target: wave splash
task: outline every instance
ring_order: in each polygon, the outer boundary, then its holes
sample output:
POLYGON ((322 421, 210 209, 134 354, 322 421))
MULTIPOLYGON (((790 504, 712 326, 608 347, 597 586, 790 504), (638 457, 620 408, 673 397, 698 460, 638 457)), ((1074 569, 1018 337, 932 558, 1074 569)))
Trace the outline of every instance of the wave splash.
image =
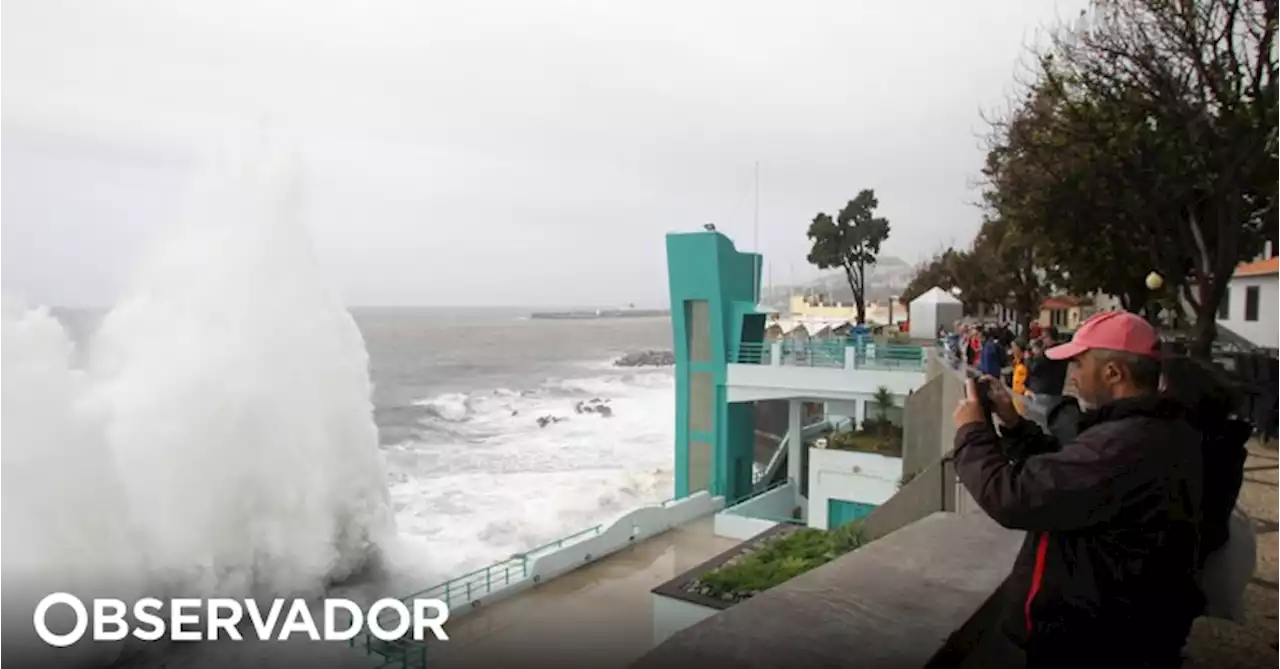
MULTIPOLYGON (((299 192, 285 162, 261 161, 236 174, 216 173, 198 214, 145 264, 132 291, 111 310, 90 342, 86 364, 76 365, 68 333, 48 312, 5 300, 3 315, 3 550, 5 582, 24 586, 12 610, 30 612, 37 598, 57 589, 92 596, 215 596, 240 598, 314 594, 374 564, 395 532, 373 416, 367 354, 355 320, 325 286, 299 221, 299 192)), ((111 661, 120 648, 81 642, 76 659, 60 652, 59 663, 111 661)))

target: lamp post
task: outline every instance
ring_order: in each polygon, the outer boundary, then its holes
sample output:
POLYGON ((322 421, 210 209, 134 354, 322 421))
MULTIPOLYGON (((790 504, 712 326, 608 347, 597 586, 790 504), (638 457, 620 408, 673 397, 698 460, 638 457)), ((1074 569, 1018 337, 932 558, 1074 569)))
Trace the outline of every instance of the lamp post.
POLYGON ((1147 297, 1145 307, 1147 320, 1158 327, 1159 311, 1156 307, 1156 303, 1154 299, 1156 292, 1162 288, 1164 282, 1162 276, 1154 270, 1145 277, 1145 284, 1149 291, 1147 297))

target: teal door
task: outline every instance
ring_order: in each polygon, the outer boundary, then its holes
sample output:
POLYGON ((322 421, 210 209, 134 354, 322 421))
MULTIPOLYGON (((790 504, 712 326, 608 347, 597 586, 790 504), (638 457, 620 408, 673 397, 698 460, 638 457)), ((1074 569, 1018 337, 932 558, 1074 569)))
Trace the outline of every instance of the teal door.
POLYGON ((863 518, 873 510, 876 505, 831 498, 828 502, 828 528, 833 529, 863 518))

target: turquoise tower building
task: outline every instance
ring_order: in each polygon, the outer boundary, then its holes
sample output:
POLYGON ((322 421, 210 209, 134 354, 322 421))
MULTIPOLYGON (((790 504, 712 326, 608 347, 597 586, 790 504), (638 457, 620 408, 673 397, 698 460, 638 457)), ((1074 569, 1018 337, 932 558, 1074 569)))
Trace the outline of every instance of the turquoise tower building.
POLYGON ((728 403, 726 392, 726 374, 742 343, 762 343, 766 316, 758 311, 761 255, 736 251, 733 242, 719 232, 673 233, 666 237, 676 388, 675 494, 679 498, 703 489, 732 501, 751 493, 755 421, 754 403, 728 403))

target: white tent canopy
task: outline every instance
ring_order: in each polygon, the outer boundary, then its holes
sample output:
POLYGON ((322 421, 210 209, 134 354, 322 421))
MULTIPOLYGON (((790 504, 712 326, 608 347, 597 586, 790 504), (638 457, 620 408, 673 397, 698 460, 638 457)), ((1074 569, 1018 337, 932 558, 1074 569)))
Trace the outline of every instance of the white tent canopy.
POLYGON ((909 308, 911 333, 916 337, 933 337, 941 327, 950 330, 954 322, 963 317, 963 306, 960 300, 941 288, 935 286, 910 302, 909 308))

